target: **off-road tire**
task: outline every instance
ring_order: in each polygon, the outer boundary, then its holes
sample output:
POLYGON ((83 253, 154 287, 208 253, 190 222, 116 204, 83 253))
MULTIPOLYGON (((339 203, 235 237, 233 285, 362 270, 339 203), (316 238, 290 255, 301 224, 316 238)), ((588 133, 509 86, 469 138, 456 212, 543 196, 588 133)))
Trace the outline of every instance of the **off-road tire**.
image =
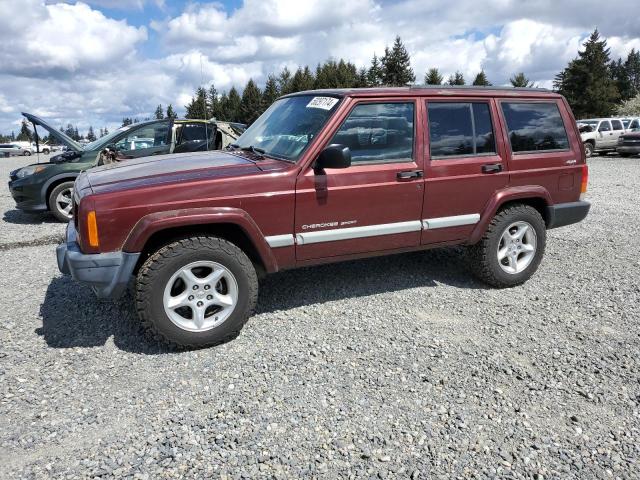
POLYGON ((494 216, 481 240, 476 244, 469 247, 468 251, 471 268, 474 275, 482 281, 492 286, 500 288, 517 286, 527 281, 536 271, 544 254, 546 242, 546 225, 540 213, 533 207, 522 204, 513 204, 501 210, 494 216), (501 268, 497 256, 498 246, 503 233, 513 222, 524 221, 528 223, 534 228, 537 238, 537 243, 535 255, 532 261, 521 273, 507 273, 501 268))
POLYGON ((254 311, 258 296, 258 281, 256 271, 252 263, 245 253, 235 245, 223 239, 216 237, 199 236, 183 239, 169 244, 159 249, 144 262, 137 275, 135 291, 135 301, 137 312, 142 323, 152 337, 174 348, 200 348, 214 346, 228 341, 236 337, 254 311), (163 301, 163 292, 168 281, 176 271, 192 262, 210 260, 223 265, 233 273, 238 284, 238 300, 235 309, 225 321, 211 329, 203 332, 191 332, 180 328, 170 320, 165 311, 163 301))
POLYGON ((59 207, 56 201, 57 196, 61 191, 69 188, 73 189, 74 181, 68 181, 62 183, 58 185, 53 189, 49 195, 48 199, 48 203, 50 211, 53 215, 58 221, 68 223, 70 219, 59 207))
POLYGON ((595 152, 594 145, 590 142, 585 142, 584 144, 585 156, 588 158, 592 156, 595 152))

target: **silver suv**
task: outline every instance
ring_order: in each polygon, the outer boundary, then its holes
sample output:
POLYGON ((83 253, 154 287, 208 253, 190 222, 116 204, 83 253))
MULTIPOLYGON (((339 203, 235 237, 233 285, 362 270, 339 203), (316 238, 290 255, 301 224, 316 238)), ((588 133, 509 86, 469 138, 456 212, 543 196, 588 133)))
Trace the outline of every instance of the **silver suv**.
POLYGON ((604 118, 600 119, 592 119, 578 120, 578 124, 580 128, 581 136, 587 157, 589 157, 596 152, 601 152, 616 151, 618 139, 625 131, 625 127, 620 119, 610 118, 604 118), (583 128, 583 126, 587 126, 592 128, 583 128))
POLYGON ((32 154, 31 149, 29 148, 23 148, 22 146, 12 143, 10 144, 0 144, 0 156, 21 155, 28 156, 32 154))

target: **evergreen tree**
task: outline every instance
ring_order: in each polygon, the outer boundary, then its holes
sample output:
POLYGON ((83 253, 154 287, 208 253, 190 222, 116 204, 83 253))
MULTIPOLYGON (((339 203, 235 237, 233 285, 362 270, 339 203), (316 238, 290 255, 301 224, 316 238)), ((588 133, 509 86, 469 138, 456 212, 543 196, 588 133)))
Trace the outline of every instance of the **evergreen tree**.
POLYGON ((91 125, 90 124, 87 134, 86 139, 90 142, 92 142, 96 140, 96 136, 93 129, 91 125))
POLYGON ((109 134, 109 132, 106 126, 104 129, 104 134, 105 136, 109 134))
POLYGON ((208 119, 207 110, 207 94, 206 90, 202 87, 198 87, 196 90, 195 96, 192 98, 189 104, 185 106, 186 113, 185 116, 186 118, 195 119, 208 119))
POLYGON ((291 73, 287 67, 285 66, 278 76, 278 89, 281 95, 285 95, 292 92, 291 87, 291 73))
POLYGON ((132 119, 129 117, 124 117, 122 121, 122 126, 126 126, 131 125, 134 123, 132 119))
POLYGON ((473 82, 474 87, 475 86, 490 86, 492 85, 488 80, 484 71, 485 70, 481 70, 476 76, 473 82))
POLYGON ((209 88, 207 95, 207 111, 209 118, 213 117, 218 118, 220 113, 220 108, 218 94, 217 90, 213 83, 209 88))
POLYGON ((156 109, 155 112, 154 117, 155 115, 155 119, 162 119, 164 118, 164 114, 163 109, 161 104, 159 104, 156 109))
POLYGON ((355 87, 360 88, 364 88, 369 86, 368 79, 368 73, 367 68, 363 67, 358 70, 358 71, 356 83, 355 87))
POLYGON ((415 82, 415 76, 410 64, 410 57, 399 36, 397 35, 392 49, 385 48, 385 53, 381 60, 382 66, 382 80, 384 85, 393 86, 405 86, 415 82))
POLYGON ((611 78, 613 79, 619 94, 621 100, 623 101, 633 97, 633 87, 626 67, 621 58, 616 61, 612 61, 610 65, 611 78))
POLYGON ((77 126, 75 126, 74 129, 74 134, 73 139, 77 141, 81 140, 82 138, 80 134, 79 133, 77 126))
POLYGON ((383 72, 381 63, 376 54, 374 53, 370 66, 367 73, 367 84, 372 87, 377 87, 382 85, 383 79, 383 72))
POLYGON ((23 118, 20 131, 17 137, 17 141, 29 141, 29 142, 33 141, 33 135, 31 131, 28 126, 27 121, 23 118))
POLYGON ((296 92, 310 90, 314 88, 315 79, 308 66, 305 66, 304 69, 300 68, 297 69, 292 78, 290 84, 290 92, 296 92))
POLYGON ((99 138, 102 138, 104 135, 104 131, 102 127, 101 127, 99 131, 99 138))
POLYGON ((14 131, 12 131, 10 136, 10 140, 13 141, 17 140, 16 139, 16 137, 14 131))
POLYGON ((246 85, 243 92, 241 101, 239 121, 248 125, 252 123, 257 119, 261 112, 261 94, 260 90, 251 78, 246 85))
POLYGON ((175 113, 173 109, 172 104, 169 104, 167 108, 166 115, 166 117, 171 119, 172 117, 173 119, 177 118, 177 114, 175 113))
POLYGON ((510 78, 510 82, 513 87, 526 88, 531 88, 535 87, 535 84, 527 78, 523 72, 519 72, 510 78))
POLYGON ((427 85, 441 85, 443 81, 443 76, 439 72, 438 68, 430 68, 426 74, 423 82, 427 85))
POLYGON ((457 85, 465 85, 465 82, 464 77, 462 73, 456 70, 455 74, 450 75, 450 76, 447 83, 452 86, 457 85))
POLYGON ((640 94, 640 51, 632 49, 628 55, 627 59, 625 63, 625 67, 631 86, 631 96, 634 97, 640 94))
POLYGON ((75 133, 73 125, 69 123, 66 128, 64 132, 66 135, 72 139, 75 139, 75 133))
POLYGON ((261 103, 261 111, 266 110, 279 96, 277 81, 275 76, 271 74, 268 76, 262 96, 261 103))
POLYGON ((610 116, 615 110, 619 94, 611 74, 609 49, 606 40, 601 40, 597 28, 584 44, 584 50, 578 52, 578 57, 571 61, 562 73, 557 75, 554 84, 558 92, 565 96, 577 118, 610 116))
POLYGON ((227 96, 227 101, 226 112, 228 121, 237 122, 241 115, 241 105, 242 101, 240 96, 236 88, 232 87, 229 92, 227 96))

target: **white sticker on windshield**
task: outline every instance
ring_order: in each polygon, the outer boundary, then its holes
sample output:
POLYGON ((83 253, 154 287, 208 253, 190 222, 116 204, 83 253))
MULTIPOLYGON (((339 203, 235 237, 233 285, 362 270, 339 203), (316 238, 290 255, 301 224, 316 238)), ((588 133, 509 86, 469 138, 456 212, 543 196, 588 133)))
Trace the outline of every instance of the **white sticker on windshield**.
POLYGON ((317 108, 327 110, 331 110, 335 104, 339 101, 337 98, 329 97, 315 97, 307 104, 306 108, 317 108))

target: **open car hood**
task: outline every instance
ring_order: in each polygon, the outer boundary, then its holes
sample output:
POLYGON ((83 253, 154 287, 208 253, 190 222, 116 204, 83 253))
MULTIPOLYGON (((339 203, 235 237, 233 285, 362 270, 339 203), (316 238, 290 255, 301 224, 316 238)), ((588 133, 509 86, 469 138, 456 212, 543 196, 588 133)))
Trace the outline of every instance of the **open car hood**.
POLYGON ((22 115, 34 124, 40 126, 49 132, 49 134, 61 143, 66 146, 70 149, 76 152, 84 151, 82 145, 75 141, 65 134, 61 132, 43 120, 36 116, 30 113, 22 112, 22 115))

